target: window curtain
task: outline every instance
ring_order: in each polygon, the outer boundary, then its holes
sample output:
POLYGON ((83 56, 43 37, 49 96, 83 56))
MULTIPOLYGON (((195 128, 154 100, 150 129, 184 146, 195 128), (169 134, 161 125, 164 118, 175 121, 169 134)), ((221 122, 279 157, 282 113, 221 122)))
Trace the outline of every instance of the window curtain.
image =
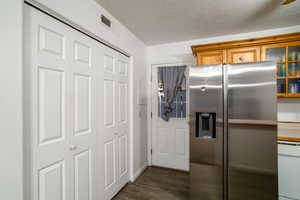
POLYGON ((184 79, 186 66, 175 66, 173 67, 163 67, 159 68, 159 80, 161 80, 163 85, 163 89, 165 101, 164 113, 162 113, 162 119, 166 121, 169 121, 172 112, 172 108, 171 105, 175 99, 176 95, 182 84, 184 79))

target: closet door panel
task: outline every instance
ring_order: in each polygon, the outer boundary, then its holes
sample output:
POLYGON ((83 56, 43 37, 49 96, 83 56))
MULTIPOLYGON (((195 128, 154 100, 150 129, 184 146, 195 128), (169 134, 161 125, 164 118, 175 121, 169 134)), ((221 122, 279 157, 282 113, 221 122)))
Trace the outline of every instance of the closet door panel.
POLYGON ((26 51, 24 71, 24 91, 26 123, 24 124, 26 139, 25 147, 30 154, 30 159, 27 157, 25 161, 29 170, 25 174, 30 174, 31 178, 28 182, 32 192, 28 195, 30 200, 70 200, 70 171, 71 167, 68 146, 70 138, 70 128, 67 122, 69 118, 68 110, 70 106, 66 103, 68 98, 68 59, 67 55, 70 36, 70 29, 64 25, 44 14, 26 6, 25 13, 26 24, 25 28, 26 46, 26 51), (28 165, 28 161, 32 162, 28 165))
POLYGON ((69 85, 70 85, 69 92, 71 97, 68 102, 70 105, 70 125, 72 133, 71 135, 69 148, 72 160, 71 167, 72 168, 71 185, 74 190, 72 196, 73 199, 78 200, 91 200, 96 199, 96 137, 96 76, 97 78, 96 69, 99 64, 96 56, 100 45, 95 41, 76 31, 72 31, 71 36, 71 46, 72 50, 70 53, 69 67, 70 73, 69 85))
POLYGON ((106 190, 110 190, 111 186, 112 188, 116 182, 116 178, 117 162, 116 158, 117 154, 116 150, 115 131, 115 81, 108 78, 104 80, 104 130, 105 128, 104 137, 104 165, 105 175, 104 173, 105 179, 105 188, 106 190))
POLYGON ((129 180, 129 169, 128 171, 129 160, 128 151, 129 153, 128 136, 128 97, 129 99, 128 90, 128 58, 108 48, 104 48, 103 57, 103 114, 104 112, 103 121, 103 145, 104 149, 103 154, 104 160, 104 164, 103 174, 105 178, 104 183, 104 199, 111 199, 129 180))
POLYGON ((108 48, 104 48, 103 55, 103 85, 103 114, 104 112, 103 121, 103 145, 102 145, 104 156, 103 170, 104 180, 104 199, 111 199, 118 191, 118 175, 117 177, 119 163, 118 154, 118 145, 117 136, 118 132, 117 115, 118 107, 117 103, 118 89, 116 71, 116 53, 108 48))
POLYGON ((116 74, 118 82, 117 93, 117 110, 118 108, 117 115, 117 122, 118 132, 117 136, 118 144, 118 157, 119 161, 118 174, 119 183, 117 184, 120 190, 129 180, 129 154, 128 156, 129 149, 128 140, 129 136, 128 132, 129 128, 128 123, 129 114, 128 111, 129 106, 128 101, 129 103, 128 97, 129 99, 128 90, 128 58, 118 53, 116 61, 117 68, 118 70, 116 74))
POLYGON ((25 58, 24 79, 26 91, 24 94, 26 119, 25 134, 31 137, 25 145, 31 158, 26 161, 26 172, 29 178, 28 182, 30 185, 28 191, 34 191, 27 195, 28 200, 96 200, 96 126, 96 66, 100 65, 99 61, 95 56, 101 47, 99 43, 41 12, 26 6, 25 13, 26 26, 25 28, 27 52, 25 58))

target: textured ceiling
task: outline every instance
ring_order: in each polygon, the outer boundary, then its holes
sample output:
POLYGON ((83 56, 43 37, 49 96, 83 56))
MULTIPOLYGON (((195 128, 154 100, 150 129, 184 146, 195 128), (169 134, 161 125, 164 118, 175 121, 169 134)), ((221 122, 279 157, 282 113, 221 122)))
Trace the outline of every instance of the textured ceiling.
POLYGON ((96 0, 99 4, 107 10, 113 15, 139 38, 148 45, 152 45, 173 42, 196 39, 235 33, 249 32, 295 25, 300 25, 300 0, 285 6, 280 5, 281 0, 96 0))

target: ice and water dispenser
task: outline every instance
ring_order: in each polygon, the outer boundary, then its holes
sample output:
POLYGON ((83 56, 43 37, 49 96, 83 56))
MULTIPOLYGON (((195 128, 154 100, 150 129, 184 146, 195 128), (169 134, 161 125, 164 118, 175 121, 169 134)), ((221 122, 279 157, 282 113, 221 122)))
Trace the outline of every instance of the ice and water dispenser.
POLYGON ((216 138, 216 113, 210 112, 196 112, 196 138, 210 139, 215 138, 216 138))

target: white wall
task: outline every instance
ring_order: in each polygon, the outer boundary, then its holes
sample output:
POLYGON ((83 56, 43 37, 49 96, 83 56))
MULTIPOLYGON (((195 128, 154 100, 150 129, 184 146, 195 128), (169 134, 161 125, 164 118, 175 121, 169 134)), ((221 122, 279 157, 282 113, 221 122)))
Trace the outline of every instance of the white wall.
MULTIPOLYGON (((134 36, 126 27, 121 24, 97 3, 93 0, 37 0, 38 2, 60 14, 77 24, 81 26, 112 44, 131 54, 133 59, 131 59, 133 70, 133 106, 133 121, 132 119, 134 136, 134 169, 133 174, 141 168, 147 163, 146 150, 147 127, 141 125, 146 124, 146 116, 140 116, 139 113, 143 112, 144 106, 137 105, 137 86, 139 82, 145 85, 146 75, 146 47, 143 42, 134 36), (101 24, 99 17, 101 13, 112 19, 112 29, 109 29, 101 24)), ((140 95, 145 99, 147 94, 144 89, 140 95)))
MULTIPOLYGON (((195 60, 192 54, 191 46, 193 45, 204 44, 237 40, 253 38, 269 36, 289 33, 296 32, 300 32, 300 25, 298 26, 288 27, 284 28, 268 30, 256 32, 245 33, 215 37, 187 41, 151 46, 147 48, 148 64, 148 74, 150 74, 150 64, 171 63, 195 63, 195 60)), ((300 99, 278 99, 278 119, 282 121, 300 121, 300 99)), ((148 87, 149 95, 150 95, 149 85, 148 87)))
POLYGON ((295 32, 300 32, 300 25, 296 26, 262 31, 236 34, 220 36, 216 37, 207 38, 203 38, 195 40, 191 40, 173 43, 150 46, 147 48, 148 58, 148 64, 171 63, 178 62, 192 62, 193 60, 192 52, 191 47, 192 45, 205 44, 237 40, 247 39, 252 38, 265 37, 267 36, 283 34, 295 32))
POLYGON ((0 13, 1 13, 0 22, 0 36, 1 40, 0 55, 1 60, 0 75, 0 138, 0 193, 1 199, 14 200, 22 200, 22 151, 23 153, 22 146, 22 0, 5 0, 1 2, 0 13))
MULTIPOLYGON (((278 114, 279 112, 278 119, 280 121, 295 121, 300 122, 300 99, 298 98, 292 99, 278 99, 278 114)), ((300 133, 299 134, 300 136, 300 133)))

